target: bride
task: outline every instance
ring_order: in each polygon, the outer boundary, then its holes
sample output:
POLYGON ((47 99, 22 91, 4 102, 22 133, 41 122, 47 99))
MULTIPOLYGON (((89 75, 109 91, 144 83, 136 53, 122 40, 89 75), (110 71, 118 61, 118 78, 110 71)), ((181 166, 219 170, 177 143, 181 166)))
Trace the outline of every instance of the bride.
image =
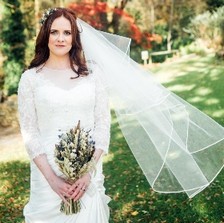
POLYGON ((102 172, 102 156, 108 152, 109 139, 110 133, 110 113, 107 96, 103 84, 98 77, 100 70, 97 66, 93 66, 92 72, 88 72, 87 65, 82 56, 82 46, 80 40, 80 35, 76 23, 76 18, 75 13, 67 9, 58 8, 49 10, 43 17, 41 21, 42 25, 36 43, 35 56, 30 65, 28 70, 23 73, 20 80, 18 91, 18 105, 20 126, 25 145, 31 160, 31 183, 30 198, 24 209, 24 214, 26 223, 61 223, 65 222, 78 223, 106 223, 109 219, 109 212, 108 203, 110 199, 105 193, 105 189, 103 185, 104 179, 102 172), (93 130, 93 137, 96 149, 94 154, 94 158, 97 163, 95 174, 87 173, 71 185, 64 180, 61 173, 55 163, 54 158, 54 146, 57 142, 59 134, 65 132, 74 127, 80 119, 82 127, 93 130), (60 212, 60 204, 63 199, 64 202, 66 197, 81 201, 81 210, 78 214, 66 215, 60 212))
POLYGON ((184 192, 191 198, 205 189, 216 177, 224 166, 224 128, 194 107, 156 82, 152 75, 127 56, 130 43, 129 39, 98 31, 75 16, 74 12, 63 8, 55 8, 47 11, 41 20, 42 24, 36 43, 35 56, 27 71, 23 73, 19 84, 18 95, 18 104, 21 130, 27 150, 31 159, 31 182, 30 199, 24 210, 26 223, 74 223, 105 223, 109 221, 109 212, 108 203, 110 199, 105 193, 105 188, 103 187, 104 177, 102 173, 102 156, 108 152, 110 133, 110 114, 107 94, 109 95, 121 129, 124 136, 137 161, 150 185, 155 191, 163 193, 175 193, 184 192), (93 131, 93 137, 96 143, 96 151, 93 157, 97 163, 95 176, 92 172, 86 174, 71 185, 63 180, 63 176, 56 165, 54 159, 54 147, 58 140, 58 134, 65 132, 74 127, 79 119, 84 127, 93 131), (66 215, 60 212, 60 206, 61 200, 65 201, 65 196, 81 202, 81 210, 78 214, 66 215))

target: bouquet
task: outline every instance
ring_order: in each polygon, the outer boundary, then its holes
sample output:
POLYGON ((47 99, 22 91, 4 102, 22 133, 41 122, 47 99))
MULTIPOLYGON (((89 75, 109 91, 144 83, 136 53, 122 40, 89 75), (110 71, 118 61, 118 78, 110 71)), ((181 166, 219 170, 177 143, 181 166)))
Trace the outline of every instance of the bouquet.
MULTIPOLYGON (((73 183, 85 174, 91 170, 95 168, 95 163, 93 158, 93 154, 95 150, 95 143, 92 139, 90 135, 90 130, 86 131, 80 127, 80 120, 76 127, 71 129, 66 133, 59 135, 60 140, 58 144, 55 144, 55 161, 58 165, 60 170, 65 176, 67 181, 72 184, 73 183)), ((77 201, 68 198, 66 203, 62 201, 60 210, 67 215, 77 213, 81 210, 81 205, 79 200, 77 201)))

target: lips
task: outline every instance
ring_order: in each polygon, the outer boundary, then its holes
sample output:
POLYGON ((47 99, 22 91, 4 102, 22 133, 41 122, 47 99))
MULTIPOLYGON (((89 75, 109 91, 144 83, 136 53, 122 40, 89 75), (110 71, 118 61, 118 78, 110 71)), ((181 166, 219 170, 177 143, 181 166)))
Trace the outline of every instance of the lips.
POLYGON ((65 47, 65 45, 56 45, 56 47, 65 47))

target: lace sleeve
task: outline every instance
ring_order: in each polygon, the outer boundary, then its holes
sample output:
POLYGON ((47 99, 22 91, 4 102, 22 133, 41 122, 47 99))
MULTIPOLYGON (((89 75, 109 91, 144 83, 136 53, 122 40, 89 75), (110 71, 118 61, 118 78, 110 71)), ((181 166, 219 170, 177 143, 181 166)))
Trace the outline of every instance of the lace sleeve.
POLYGON ((93 137, 95 141, 96 145, 95 144, 96 149, 102 149, 107 155, 110 139, 110 123, 111 119, 108 96, 106 91, 105 86, 97 73, 97 72, 101 72, 100 71, 98 67, 96 72, 95 79, 96 86, 95 95, 95 121, 95 125, 93 137))
POLYGON ((38 128, 36 110, 35 111, 34 97, 31 83, 30 78, 31 74, 27 70, 26 72, 22 74, 19 84, 18 89, 18 110, 20 129, 26 149, 29 155, 30 159, 33 159, 39 155, 44 153, 43 148, 40 142, 40 136, 38 128))

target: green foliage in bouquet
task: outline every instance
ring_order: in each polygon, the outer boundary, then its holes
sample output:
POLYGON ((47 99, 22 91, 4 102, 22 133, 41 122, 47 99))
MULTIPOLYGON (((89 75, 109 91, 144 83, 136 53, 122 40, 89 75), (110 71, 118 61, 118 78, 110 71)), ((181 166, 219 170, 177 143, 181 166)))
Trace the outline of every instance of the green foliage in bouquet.
MULTIPOLYGON (((95 149, 95 143, 92 139, 90 135, 90 130, 86 131, 80 127, 80 120, 76 127, 71 129, 66 133, 59 134, 60 142, 55 145, 55 161, 58 165, 61 172, 64 174, 67 181, 72 184, 73 183, 85 174, 89 172, 95 168, 95 162, 93 156, 95 149)), ((68 199, 68 203, 64 203, 62 200, 61 207, 61 211, 67 215, 69 214, 78 213, 81 209, 80 201, 73 202, 73 199, 68 199)))

